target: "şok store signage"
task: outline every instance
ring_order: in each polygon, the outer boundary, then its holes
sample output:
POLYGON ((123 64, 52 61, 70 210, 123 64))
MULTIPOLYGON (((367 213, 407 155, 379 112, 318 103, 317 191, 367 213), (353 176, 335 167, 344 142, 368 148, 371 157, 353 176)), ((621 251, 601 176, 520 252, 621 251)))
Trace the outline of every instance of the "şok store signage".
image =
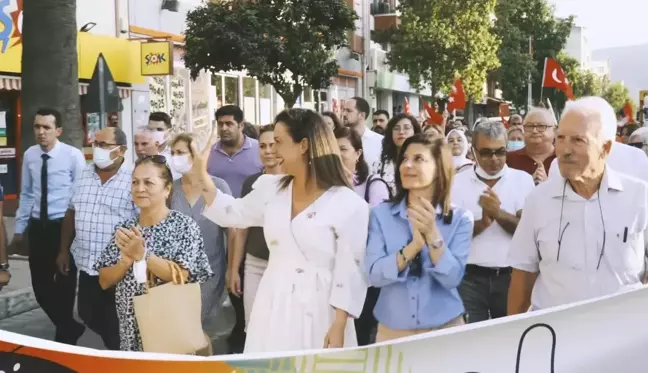
POLYGON ((145 76, 150 76, 171 75, 173 72, 173 43, 170 41, 147 41, 141 43, 141 74, 145 76))

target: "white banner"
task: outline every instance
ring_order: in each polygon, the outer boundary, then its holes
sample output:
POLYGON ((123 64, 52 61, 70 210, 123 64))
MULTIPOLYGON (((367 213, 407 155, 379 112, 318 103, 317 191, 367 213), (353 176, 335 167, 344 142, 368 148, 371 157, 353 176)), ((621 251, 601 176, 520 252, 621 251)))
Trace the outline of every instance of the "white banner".
POLYGON ((69 346, 6 332, 0 333, 0 370, 11 373, 18 363, 22 372, 97 372, 100 365, 102 372, 136 372, 282 373, 535 373, 561 372, 576 373, 648 373, 648 288, 627 293, 564 307, 444 330, 370 347, 344 350, 321 350, 289 354, 243 355, 206 358, 150 354, 101 351, 69 346))

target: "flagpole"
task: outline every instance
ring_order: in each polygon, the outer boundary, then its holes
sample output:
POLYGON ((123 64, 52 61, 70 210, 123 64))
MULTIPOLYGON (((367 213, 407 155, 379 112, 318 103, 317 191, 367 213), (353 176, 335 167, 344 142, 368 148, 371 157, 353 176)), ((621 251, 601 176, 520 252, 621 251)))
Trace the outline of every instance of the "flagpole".
POLYGON ((546 70, 547 62, 547 58, 546 56, 544 63, 543 73, 542 78, 542 84, 541 89, 540 102, 542 102, 543 96, 544 86, 545 82, 546 70))
MULTIPOLYGON (((530 111, 533 105, 532 92, 532 76, 531 71, 529 71, 528 78, 528 89, 527 112, 530 111)), ((529 38, 529 54, 533 59, 532 39, 531 35, 529 38)))

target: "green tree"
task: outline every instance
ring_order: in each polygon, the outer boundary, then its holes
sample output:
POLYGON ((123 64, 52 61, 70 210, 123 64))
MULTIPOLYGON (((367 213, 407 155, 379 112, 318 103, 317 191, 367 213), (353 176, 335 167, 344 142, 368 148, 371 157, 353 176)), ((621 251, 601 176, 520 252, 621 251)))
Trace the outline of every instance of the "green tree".
POLYGON ((35 143, 34 133, 31 129, 31 124, 37 110, 42 107, 51 107, 61 112, 63 131, 61 140, 79 148, 83 146, 84 133, 80 120, 80 105, 78 81, 77 34, 76 11, 76 0, 40 0, 38 1, 24 1, 22 35, 23 33, 22 72, 22 107, 23 129, 21 133, 21 147, 23 151, 35 143))
POLYGON ((341 0, 231 0, 204 4, 188 13, 185 40, 186 44, 184 60, 194 78, 203 69, 213 72, 236 70, 246 70, 249 76, 255 77, 263 84, 272 85, 285 102, 286 107, 292 107, 302 93, 304 85, 318 90, 328 87, 339 68, 332 51, 344 46, 357 18, 355 12, 341 0))
POLYGON ((575 98, 587 96, 601 96, 602 92, 603 84, 602 80, 594 73, 588 70, 581 70, 579 61, 563 52, 560 52, 556 58, 565 72, 565 74, 569 80, 573 90, 575 98))
MULTIPOLYGON (((505 98, 511 101, 518 107, 526 107, 528 94, 528 78, 530 73, 533 86, 532 98, 534 102, 539 102, 541 94, 542 75, 546 56, 554 59, 563 48, 570 33, 574 18, 557 19, 554 14, 554 8, 548 4, 546 0, 498 0, 495 10, 496 19, 494 31, 502 41, 498 54, 501 65, 496 74, 505 98), (533 57, 529 52, 529 42, 531 38, 533 47, 533 57)), ((554 96, 549 92, 550 99, 554 96)))
POLYGON ((608 101, 617 112, 623 109, 623 108, 627 102, 630 102, 633 108, 636 108, 636 105, 631 97, 628 89, 623 83, 619 82, 615 82, 607 85, 603 91, 602 97, 608 101))
POLYGON ((499 40, 491 31, 492 24, 491 19, 497 0, 402 0, 400 4, 401 24, 398 29, 390 31, 388 40, 391 45, 391 49, 387 56, 388 62, 393 70, 400 71, 409 75, 410 84, 420 88, 429 84, 435 91, 440 88, 448 87, 458 74, 461 78, 467 95, 477 98, 481 98, 484 83, 487 77, 487 72, 498 67, 497 52, 499 40))

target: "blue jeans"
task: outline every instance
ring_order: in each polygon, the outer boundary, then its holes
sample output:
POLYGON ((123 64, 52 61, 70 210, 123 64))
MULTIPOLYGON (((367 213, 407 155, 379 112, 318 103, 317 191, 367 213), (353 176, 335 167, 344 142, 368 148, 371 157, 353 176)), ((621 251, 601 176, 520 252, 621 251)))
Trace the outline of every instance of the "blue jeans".
POLYGON ((468 265, 466 269, 466 273, 459 288, 459 292, 464 304, 466 311, 466 322, 471 323, 507 316, 507 306, 508 290, 511 276, 510 269, 502 270, 498 272, 494 269, 472 265, 468 265))

